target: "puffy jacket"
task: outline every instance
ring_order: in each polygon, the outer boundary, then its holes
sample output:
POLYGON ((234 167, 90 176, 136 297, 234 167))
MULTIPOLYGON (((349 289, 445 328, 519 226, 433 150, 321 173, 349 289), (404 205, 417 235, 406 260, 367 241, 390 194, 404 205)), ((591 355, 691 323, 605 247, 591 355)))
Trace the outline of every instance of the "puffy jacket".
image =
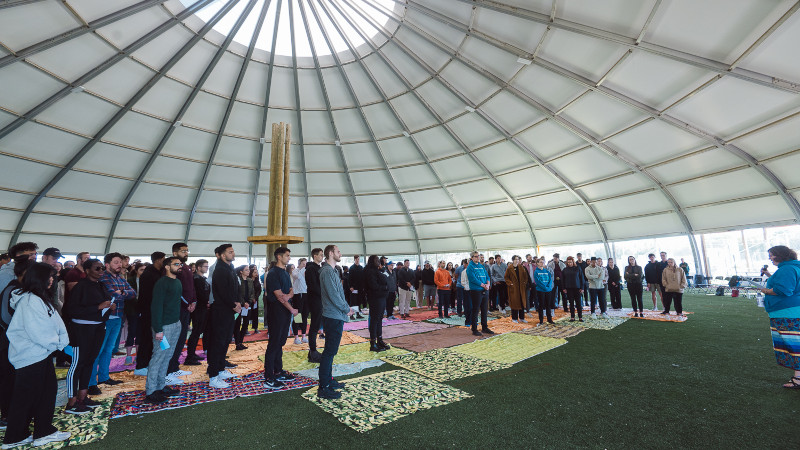
POLYGON ((782 262, 778 264, 778 268, 772 276, 767 279, 766 287, 774 291, 776 295, 769 295, 765 296, 765 308, 767 312, 771 312, 783 309, 795 307, 800 307, 800 261, 794 260, 782 262))
POLYGON ((666 292, 683 292, 687 285, 685 272, 677 266, 673 268, 667 267, 662 273, 662 284, 666 292))

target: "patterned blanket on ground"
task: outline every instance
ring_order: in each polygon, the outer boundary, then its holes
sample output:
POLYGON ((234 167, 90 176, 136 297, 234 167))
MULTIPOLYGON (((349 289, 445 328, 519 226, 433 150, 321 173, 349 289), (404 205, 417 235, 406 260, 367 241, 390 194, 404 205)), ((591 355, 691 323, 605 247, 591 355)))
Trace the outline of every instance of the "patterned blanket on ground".
MULTIPOLYGON (((368 361, 351 363, 339 364, 333 365, 332 375, 334 378, 338 377, 351 375, 362 372, 364 370, 371 368, 378 367, 384 364, 384 362, 378 359, 368 361)), ((296 372, 297 374, 317 380, 319 379, 319 369, 317 368, 302 370, 296 372)))
MULTIPOLYGON (((80 416, 63 413, 63 407, 56 407, 53 424, 59 431, 66 431, 71 433, 71 437, 65 441, 56 443, 52 443, 38 448, 47 449, 55 449, 70 446, 83 445, 101 440, 106 436, 112 400, 110 398, 99 402, 102 405, 92 410, 91 412, 80 416)), ((5 436, 5 428, 0 431, 0 441, 5 436)), ((16 447, 22 449, 32 448, 32 445, 16 447)))
POLYGON ((502 363, 514 364, 567 343, 566 339, 559 339, 515 333, 507 333, 495 337, 453 347, 448 350, 480 358, 495 361, 502 363))
MULTIPOLYGON (((517 323, 513 323, 510 317, 499 318, 488 323, 488 327, 497 334, 501 334, 509 332, 518 331, 535 326, 533 319, 526 323, 521 322, 517 323)), ((481 330, 480 320, 478 323, 478 329, 481 330)))
POLYGON ((305 377, 299 376, 293 381, 285 383, 284 387, 279 390, 269 390, 263 386, 264 380, 263 370, 243 376, 226 380, 231 386, 225 389, 212 389, 207 382, 200 382, 177 386, 181 395, 170 399, 165 403, 156 405, 154 404, 144 403, 145 392, 140 390, 118 394, 111 410, 111 418, 116 418, 131 415, 141 414, 185 407, 214 401, 231 399, 237 397, 246 397, 284 391, 312 386, 316 384, 315 380, 305 377))
POLYGON ((410 317, 407 318, 407 320, 418 321, 423 321, 429 319, 438 318, 438 312, 436 309, 430 310, 424 308, 421 308, 410 311, 410 317))
MULTIPOLYGON (((373 360, 381 356, 400 355, 408 353, 406 349, 392 348, 386 351, 377 353, 369 351, 369 342, 356 344, 340 346, 337 354, 334 359, 334 365, 355 363, 373 360)), ((319 364, 315 363, 310 363, 307 359, 308 353, 303 350, 298 352, 284 352, 282 358, 284 369, 292 372, 302 370, 318 368, 319 364)), ((260 355, 259 359, 263 361, 264 355, 260 355)))
POLYGON ((434 349, 427 352, 385 357, 381 358, 390 364, 410 370, 437 381, 447 381, 486 373, 511 367, 511 364, 483 359, 446 349, 434 349))
MULTIPOLYGON (((344 331, 364 330, 368 328, 368 320, 360 320, 358 321, 346 322, 343 327, 344 331)), ((390 320, 385 318, 382 320, 382 324, 384 327, 396 325, 397 324, 409 323, 412 321, 401 319, 392 319, 390 320)))
MULTIPOLYGON (((431 323, 444 324, 451 326, 465 326, 465 318, 453 315, 448 318, 434 318, 425 320, 425 322, 431 323)), ((487 322, 497 319, 498 317, 487 316, 487 322)))
MULTIPOLYGON (((627 316, 635 319, 650 320, 672 322, 684 322, 688 320, 688 316, 679 316, 673 313, 667 315, 663 315, 658 311, 643 311, 644 317, 640 317, 636 318, 633 312, 628 313, 627 316)), ((684 312, 684 314, 693 314, 690 312, 684 312)))
MULTIPOLYGON (((382 328, 383 338, 387 339, 412 334, 423 333, 448 327, 447 325, 439 324, 435 324, 424 322, 411 322, 409 323, 401 324, 384 327, 382 328)), ((361 336, 365 338, 369 338, 369 331, 365 329, 353 331, 353 334, 361 336)))
POLYGON ((332 415, 345 425, 361 433, 369 431, 380 425, 389 423, 419 411, 456 402, 473 396, 453 387, 438 383, 403 370, 395 370, 348 380, 341 392, 343 396, 337 400, 326 400, 318 398, 315 387, 305 392, 301 395, 332 415))
POLYGON ((535 327, 517 331, 517 333, 521 333, 529 335, 539 336, 562 339, 572 337, 587 329, 583 327, 564 326, 560 321, 554 324, 545 323, 535 327))
POLYGON ((473 342, 478 339, 483 339, 490 336, 474 337, 469 329, 462 327, 453 327, 436 330, 428 333, 423 333, 404 336, 385 340, 394 347, 398 347, 415 352, 423 352, 434 349, 450 347, 457 345, 473 342))
POLYGON ((610 330, 620 325, 629 319, 625 317, 612 317, 604 318, 599 316, 595 319, 589 315, 583 317, 584 322, 575 321, 571 323, 567 317, 560 319, 558 323, 567 326, 581 327, 595 329, 610 330))

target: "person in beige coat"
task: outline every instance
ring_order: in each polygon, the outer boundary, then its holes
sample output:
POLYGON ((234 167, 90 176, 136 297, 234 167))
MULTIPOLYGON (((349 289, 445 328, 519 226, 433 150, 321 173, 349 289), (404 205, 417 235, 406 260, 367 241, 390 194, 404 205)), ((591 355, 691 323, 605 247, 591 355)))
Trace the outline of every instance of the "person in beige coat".
POLYGON ((526 323, 525 314, 527 291, 529 277, 527 269, 521 263, 521 257, 515 254, 512 258, 512 263, 508 266, 504 276, 507 289, 509 305, 512 311, 512 321, 515 323, 521 322, 526 323))
POLYGON ((683 316, 682 305, 682 295, 684 290, 687 286, 687 280, 684 271, 678 266, 673 258, 667 259, 667 266, 662 273, 662 285, 664 288, 664 297, 663 301, 665 309, 661 314, 665 316, 669 314, 671 304, 674 300, 675 309, 678 316, 683 316))

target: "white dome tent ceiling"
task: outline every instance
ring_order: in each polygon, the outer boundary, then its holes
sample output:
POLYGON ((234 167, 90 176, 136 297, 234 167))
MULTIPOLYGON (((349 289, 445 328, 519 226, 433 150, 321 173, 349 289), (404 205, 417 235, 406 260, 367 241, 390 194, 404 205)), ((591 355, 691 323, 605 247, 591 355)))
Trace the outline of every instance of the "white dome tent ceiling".
POLYGON ((214 1, 6 0, 0 4, 0 242, 51 242, 70 252, 115 250, 139 255, 187 239, 194 254, 208 254, 220 242, 233 242, 239 252, 246 251, 246 236, 265 233, 269 168, 270 122, 292 123, 290 234, 306 237, 294 252, 308 255, 310 248, 337 242, 344 253, 412 254, 608 241, 800 222, 800 64, 795 43, 800 42, 800 2, 772 0, 414 0, 226 0, 214 1))

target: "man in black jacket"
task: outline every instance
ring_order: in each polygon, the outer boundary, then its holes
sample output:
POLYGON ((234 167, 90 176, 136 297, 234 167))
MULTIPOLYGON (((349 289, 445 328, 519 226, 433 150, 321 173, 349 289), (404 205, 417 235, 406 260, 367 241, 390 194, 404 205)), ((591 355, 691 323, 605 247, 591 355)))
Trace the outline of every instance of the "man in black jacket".
POLYGON ((648 256, 650 262, 644 266, 644 275, 648 290, 651 292, 653 304, 653 311, 655 311, 657 305, 656 294, 657 290, 663 302, 663 297, 661 294, 661 274, 662 270, 658 262, 655 261, 655 255, 651 253, 648 256))
POLYGON ((310 319, 310 328, 308 332, 309 347, 308 362, 321 363, 321 353, 317 351, 316 337, 322 323, 322 310, 320 280, 319 272, 321 268, 320 264, 323 259, 323 250, 320 248, 314 248, 311 253, 311 260, 306 264, 305 273, 305 279, 307 287, 306 301, 309 307, 310 319))
POLYGON ((139 315, 137 330, 137 341, 139 345, 137 350, 136 367, 133 374, 147 376, 147 370, 153 351, 153 342, 151 324, 151 307, 153 291, 156 282, 162 275, 163 264, 166 256, 164 252, 155 252, 151 254, 152 264, 147 267, 140 277, 139 284, 138 298, 136 308, 139 315))
POLYGON ((232 244, 221 244, 214 252, 219 255, 213 275, 211 284, 214 301, 210 309, 210 319, 212 323, 211 335, 208 340, 210 344, 207 352, 208 367, 207 371, 210 381, 210 386, 214 388, 224 388, 230 386, 224 380, 235 376, 225 369, 225 360, 235 318, 235 314, 241 313, 241 306, 238 301, 239 295, 239 285, 232 264, 235 254, 232 244))
POLYGON ((187 343, 187 357, 184 364, 189 365, 198 365, 204 357, 196 353, 197 345, 201 334, 205 328, 205 324, 209 306, 208 303, 211 288, 205 276, 209 268, 209 262, 204 259, 200 259, 195 263, 196 271, 193 278, 197 303, 195 309, 191 314, 192 326, 192 331, 187 343))
MULTIPOLYGON (((585 275, 585 271, 589 264, 586 260, 583 259, 581 253, 576 253, 577 258, 574 264, 581 269, 580 270, 584 277, 584 282, 585 280, 588 284, 588 280, 585 275)), ((589 298, 588 289, 585 289, 583 295, 583 302, 582 306, 589 306, 589 298)))
POLYGON ((348 271, 349 277, 349 287, 350 295, 349 304, 356 310, 355 317, 351 315, 351 320, 355 318, 364 318, 360 313, 360 308, 363 307, 366 302, 365 284, 364 277, 364 268, 359 263, 360 258, 359 255, 354 255, 354 264, 350 266, 348 271))

